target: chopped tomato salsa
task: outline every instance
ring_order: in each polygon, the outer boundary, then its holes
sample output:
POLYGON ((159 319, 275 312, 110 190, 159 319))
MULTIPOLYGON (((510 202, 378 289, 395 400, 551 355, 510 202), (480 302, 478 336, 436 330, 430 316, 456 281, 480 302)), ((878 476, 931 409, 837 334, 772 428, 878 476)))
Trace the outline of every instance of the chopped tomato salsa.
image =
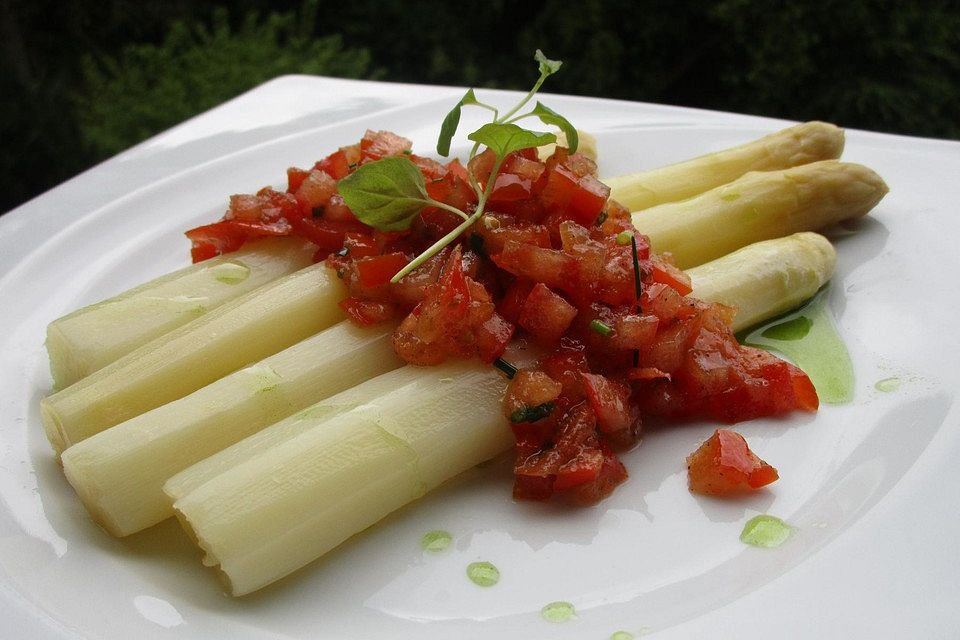
POLYGON ((779 478, 777 470, 759 458, 751 451, 744 438, 734 431, 719 428, 712 436, 687 458, 689 485, 691 491, 702 494, 720 496, 732 495, 758 489, 775 481, 779 478))
MULTIPOLYGON (((362 327, 394 321, 393 347, 406 362, 433 366, 451 358, 495 362, 515 336, 526 336, 543 351, 537 366, 518 372, 508 385, 503 409, 516 437, 515 497, 540 500, 559 494, 577 503, 592 503, 605 497, 628 476, 616 452, 636 443, 644 415, 677 419, 705 418, 730 423, 797 410, 816 411, 819 399, 804 372, 766 352, 739 345, 730 328, 734 309, 692 298, 690 278, 663 256, 651 252, 648 239, 633 227, 629 212, 609 197, 609 189, 598 180, 594 161, 560 147, 544 162, 532 148, 507 154, 493 180, 482 216, 453 242, 396 282, 392 279, 421 253, 463 223, 463 218, 441 206, 425 206, 405 231, 381 231, 361 223, 337 191, 338 182, 364 164, 388 157, 407 157, 420 173, 429 198, 468 214, 475 212, 497 162, 490 150, 477 155, 465 166, 455 160, 446 164, 412 154, 410 141, 391 133, 368 131, 358 144, 339 149, 308 169, 289 168, 286 192, 266 188, 252 195, 234 195, 222 220, 189 231, 194 262, 233 251, 249 241, 272 235, 297 235, 317 245, 315 260, 325 260, 344 282, 349 293, 339 304, 349 319, 362 327)), ((691 458, 691 487, 700 492, 726 493, 741 486, 756 487, 776 479, 776 472, 752 455, 739 435, 721 430, 691 458)))

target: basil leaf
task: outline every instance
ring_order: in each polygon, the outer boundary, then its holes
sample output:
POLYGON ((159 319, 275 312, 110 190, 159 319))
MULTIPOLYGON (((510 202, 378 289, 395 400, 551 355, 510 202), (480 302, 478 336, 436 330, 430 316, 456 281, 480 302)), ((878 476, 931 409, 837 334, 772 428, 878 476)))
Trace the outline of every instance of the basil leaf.
POLYGON ((429 202, 423 177, 416 165, 406 157, 389 157, 362 165, 338 182, 338 190, 344 201, 361 222, 383 231, 397 231, 409 228, 411 221, 429 202))
POLYGON ((506 123, 488 123, 469 135, 468 139, 486 146, 501 158, 512 152, 527 148, 542 146, 556 141, 556 135, 551 133, 538 133, 524 129, 514 124, 506 123))
POLYGON ((542 76, 546 77, 555 73, 562 67, 562 61, 547 59, 540 49, 536 49, 534 58, 539 64, 539 70, 542 76))
POLYGON ((449 155, 451 141, 458 127, 461 115, 462 106, 479 104, 472 87, 446 116, 442 123, 436 147, 438 154, 445 157, 449 155))
POLYGON ((571 153, 575 153, 578 146, 578 134, 576 128, 564 117, 544 105, 538 101, 535 107, 529 114, 537 117, 545 124, 556 126, 564 132, 567 140, 567 145, 571 153))

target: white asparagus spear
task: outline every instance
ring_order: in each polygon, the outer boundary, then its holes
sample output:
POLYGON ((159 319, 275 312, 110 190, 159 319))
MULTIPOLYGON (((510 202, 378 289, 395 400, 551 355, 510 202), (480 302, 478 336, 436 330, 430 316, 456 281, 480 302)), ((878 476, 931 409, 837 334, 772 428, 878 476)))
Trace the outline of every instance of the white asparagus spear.
POLYGON ((300 238, 269 238, 249 245, 236 252, 189 266, 148 282, 109 299, 77 310, 52 322, 48 327, 46 342, 55 389, 61 389, 118 359, 131 351, 217 307, 274 280, 310 265, 316 247, 300 238))
POLYGON ((403 365, 392 348, 391 327, 357 328, 346 320, 256 364, 229 375, 186 396, 135 417, 69 447, 60 458, 67 478, 94 518, 112 535, 125 537, 174 515, 161 490, 164 482, 179 471, 308 406, 403 365))
MULTIPOLYGON (((290 238, 261 240, 235 253, 194 265, 147 283, 103 302, 83 308, 55 321, 49 326, 47 344, 56 390, 65 387, 225 301, 227 296, 236 297, 264 283, 308 265, 313 252, 312 245, 290 238), (225 288, 218 284, 237 281, 243 273, 242 267, 230 266, 238 261, 250 268, 249 277, 225 288), (296 247, 286 253, 273 250, 282 246, 296 247)), ((606 179, 613 187, 612 196, 634 210, 692 196, 735 178, 750 170, 775 169, 838 156, 843 146, 843 131, 832 125, 813 122, 792 127, 750 143, 658 169, 606 179)), ((596 140, 585 132, 580 132, 580 153, 597 160, 596 140)))
MULTIPOLYGON (((294 416, 177 475, 165 485, 181 523, 206 554, 206 563, 218 567, 232 595, 242 595, 257 590, 308 564, 352 536, 446 480, 510 447, 512 438, 501 414, 502 377, 494 368, 473 363, 458 362, 416 369, 417 377, 385 394, 373 381, 354 388, 353 393, 368 393, 365 403, 345 413, 311 419, 308 414, 294 416)), ((749 255, 766 256, 764 252, 742 254, 731 267, 753 274, 744 287, 717 287, 731 294, 726 303, 737 303, 737 295, 748 295, 754 308, 764 301, 771 314, 782 307, 781 289, 769 285, 783 280, 778 262, 765 259, 750 261, 749 255)), ((798 254, 791 269, 808 259, 807 270, 816 277, 799 280, 810 297, 827 279, 834 260, 832 251, 822 250, 826 239, 797 244, 792 238, 783 240, 798 254)), ((704 292, 709 290, 712 279, 729 277, 720 267, 691 275, 704 292)), ((397 376, 412 366, 387 375, 397 376)))
POLYGON ((605 183, 611 187, 611 197, 633 212, 661 204, 683 200, 732 181, 751 171, 774 171, 818 161, 839 158, 844 148, 844 131, 829 123, 813 121, 787 128, 745 144, 653 170, 605 179, 605 183))
POLYGON ((317 264, 277 280, 217 309, 137 349, 115 362, 41 401, 41 417, 49 440, 58 454, 65 448, 105 429, 188 394, 231 372, 267 357, 343 319, 337 303, 345 294, 345 289, 334 273, 323 264, 317 264))
POLYGON ((736 332, 793 309, 811 297, 829 278, 835 267, 836 253, 829 241, 821 235, 811 232, 801 232, 786 237, 754 243, 716 260, 689 270, 695 297, 722 303, 737 309, 731 328, 736 332))
POLYGON ((780 171, 754 172, 688 200, 662 205, 632 214, 634 226, 650 238, 652 250, 659 252, 670 251, 678 268, 686 269, 719 258, 749 243, 781 237, 801 231, 822 229, 840 221, 864 215, 874 207, 888 191, 888 187, 874 171, 859 164, 830 161, 822 161, 780 171))

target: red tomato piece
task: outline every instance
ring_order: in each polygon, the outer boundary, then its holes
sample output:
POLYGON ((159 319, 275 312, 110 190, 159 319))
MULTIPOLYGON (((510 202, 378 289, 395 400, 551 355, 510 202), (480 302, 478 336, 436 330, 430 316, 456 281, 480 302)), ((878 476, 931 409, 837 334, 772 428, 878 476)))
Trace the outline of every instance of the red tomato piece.
POLYGON ((409 261, 403 253, 391 253, 384 255, 361 258, 355 262, 360 285, 371 289, 389 283, 390 279, 406 266, 409 261))
POLYGON ((305 170, 294 167, 290 167, 287 171, 288 181, 288 192, 294 193, 308 176, 310 172, 305 170))
POLYGON ((734 431, 719 428, 715 433, 687 458, 689 484, 690 490, 697 493, 720 496, 736 494, 760 488, 777 480, 779 476, 776 470, 753 453, 742 436, 734 431))
POLYGON ((240 248, 246 240, 247 234, 237 225, 230 221, 223 221, 201 226, 187 231, 185 235, 191 240, 192 246, 191 251, 192 261, 196 263, 220 255, 234 251, 240 248))
POLYGON ((585 388, 587 398, 597 417, 597 423, 601 431, 608 434, 618 432, 631 433, 636 430, 640 418, 639 412, 630 402, 631 391, 629 387, 621 383, 609 379, 602 375, 587 373, 580 373, 585 388))
POLYGON ((361 162, 375 161, 386 157, 402 155, 410 150, 413 144, 410 140, 387 131, 377 131, 367 130, 360 143, 361 162))
POLYGON ((567 330, 577 313, 577 309, 542 283, 537 283, 532 289, 522 306, 518 324, 528 331, 539 343, 547 345, 555 344, 567 330))
POLYGON ((394 318, 397 311, 396 306, 388 302, 358 299, 354 297, 348 297, 337 303, 340 307, 353 322, 360 326, 372 326, 394 318))

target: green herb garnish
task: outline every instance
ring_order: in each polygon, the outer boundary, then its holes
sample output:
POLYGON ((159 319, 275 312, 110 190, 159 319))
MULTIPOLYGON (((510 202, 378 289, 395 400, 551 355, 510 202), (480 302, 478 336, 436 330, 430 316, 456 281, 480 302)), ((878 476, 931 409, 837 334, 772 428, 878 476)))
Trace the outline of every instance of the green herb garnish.
POLYGON ((618 245, 623 246, 630 244, 633 238, 633 233, 628 231, 624 231, 617 234, 615 240, 618 245))
POLYGON ((531 407, 522 407, 517 409, 511 413, 510 418, 511 422, 516 423, 531 422, 535 422, 546 417, 551 413, 555 406, 554 402, 550 401, 542 404, 531 407))
POLYGON ((390 157, 365 164, 338 182, 338 189, 346 204, 363 223, 382 231, 396 231, 408 229, 411 223, 424 207, 431 206, 450 211, 463 218, 463 222, 401 269, 390 281, 397 282, 438 253, 482 217, 502 163, 510 153, 556 142, 556 134, 541 133, 522 128, 514 123, 525 118, 534 117, 546 124, 557 126, 565 133, 570 151, 575 152, 578 142, 576 129, 562 116, 538 102, 531 111, 517 115, 538 91, 545 79, 560 69, 562 62, 547 59, 539 49, 534 56, 541 74, 533 87, 513 108, 501 116, 498 109, 477 99, 473 89, 469 90, 444 119, 437 142, 437 153, 448 156, 451 141, 459 125, 462 107, 475 106, 492 111, 494 120, 466 136, 475 143, 470 153, 470 160, 476 156, 482 145, 494 152, 495 159, 486 185, 482 188, 474 175, 470 174, 470 182, 477 195, 477 207, 469 213, 433 199, 427 194, 423 175, 407 157, 390 157))

